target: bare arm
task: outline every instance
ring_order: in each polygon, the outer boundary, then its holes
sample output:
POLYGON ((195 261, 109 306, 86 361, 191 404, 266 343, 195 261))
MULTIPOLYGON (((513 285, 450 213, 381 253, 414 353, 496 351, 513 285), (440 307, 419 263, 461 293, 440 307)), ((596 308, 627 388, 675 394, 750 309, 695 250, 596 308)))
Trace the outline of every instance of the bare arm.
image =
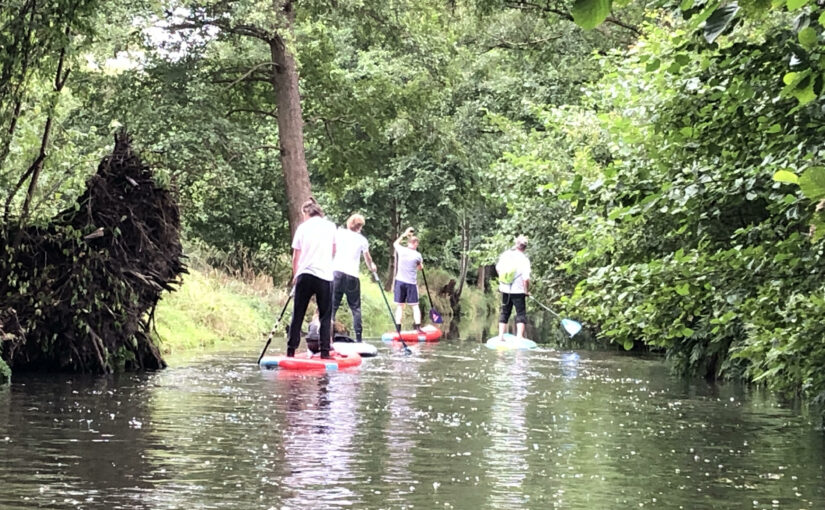
POLYGON ((397 248, 401 246, 401 241, 413 233, 414 229, 412 227, 408 227, 401 235, 398 239, 397 238, 393 244, 393 246, 397 248))
POLYGON ((378 270, 372 259, 370 254, 368 250, 365 250, 363 253, 365 261, 370 272, 374 272, 378 270))
POLYGON ((301 250, 293 249, 292 265, 293 277, 292 284, 295 285, 297 280, 298 263, 300 259, 301 250))

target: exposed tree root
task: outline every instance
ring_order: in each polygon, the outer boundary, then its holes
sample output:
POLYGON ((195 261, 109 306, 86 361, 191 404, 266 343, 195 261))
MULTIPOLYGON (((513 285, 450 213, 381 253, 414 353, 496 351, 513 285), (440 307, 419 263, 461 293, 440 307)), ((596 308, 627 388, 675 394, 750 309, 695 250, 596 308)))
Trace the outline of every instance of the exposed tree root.
POLYGON ((86 192, 78 199, 75 206, 58 214, 46 228, 31 227, 5 232, 0 240, 0 336, 5 335, 9 341, 0 342, 1 357, 15 370, 60 370, 103 373, 125 370, 159 369, 166 365, 150 336, 154 309, 163 291, 171 291, 185 270, 179 236, 180 226, 178 206, 173 193, 156 185, 152 172, 131 149, 128 135, 120 134, 116 138, 114 152, 102 160, 95 175, 88 180, 86 192))

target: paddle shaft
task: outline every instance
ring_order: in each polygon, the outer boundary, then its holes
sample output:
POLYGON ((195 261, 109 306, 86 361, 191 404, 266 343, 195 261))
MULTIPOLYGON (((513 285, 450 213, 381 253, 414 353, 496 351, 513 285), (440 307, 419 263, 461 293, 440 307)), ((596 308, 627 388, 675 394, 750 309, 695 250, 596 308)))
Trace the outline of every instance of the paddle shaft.
POLYGON ((432 300, 427 281, 423 263, 421 267, 423 279, 425 284, 425 287, 431 307, 431 309, 435 309, 433 300, 432 300))
POLYGON ((257 362, 259 365, 263 357, 271 342, 276 328, 282 319, 289 303, 294 294, 294 287, 293 287, 281 311, 277 321, 273 326, 269 334, 268 338, 262 351, 257 362))
POLYGON ((400 325, 396 321, 391 308, 384 292, 384 290, 380 280, 376 272, 372 272, 373 276, 375 280, 378 285, 390 316, 398 334, 399 338, 403 346, 405 353, 409 354, 411 351, 401 336, 401 332, 400 325))
POLYGON ((561 318, 561 316, 545 305, 539 301, 531 295, 527 295, 540 306, 553 315, 558 318, 561 318))

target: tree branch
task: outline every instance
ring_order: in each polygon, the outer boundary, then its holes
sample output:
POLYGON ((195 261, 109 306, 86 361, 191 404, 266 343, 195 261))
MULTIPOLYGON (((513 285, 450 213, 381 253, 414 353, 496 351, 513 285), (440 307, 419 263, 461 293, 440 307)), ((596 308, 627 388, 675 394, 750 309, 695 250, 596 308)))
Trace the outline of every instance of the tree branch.
POLYGON ((559 39, 563 36, 553 36, 535 40, 516 42, 507 41, 499 37, 497 38, 499 43, 490 46, 485 49, 484 53, 491 51, 498 48, 515 50, 519 50, 540 45, 547 42, 559 39))
MULTIPOLYGON (((258 70, 264 67, 273 67, 277 70, 279 66, 274 62, 265 62, 254 66, 250 69, 246 71, 243 75, 235 80, 225 87, 227 89, 231 88, 238 83, 247 79, 251 75, 258 70)), ((254 82, 259 80, 255 79, 254 82)))
POLYGON ((241 36, 255 38, 268 43, 272 40, 275 34, 271 34, 260 28, 253 25, 232 25, 226 22, 219 20, 207 20, 189 19, 185 21, 169 25, 167 29, 172 31, 185 30, 201 30, 208 26, 213 26, 225 32, 241 36))
POLYGON ((229 110, 226 115, 228 117, 235 113, 250 113, 262 115, 272 117, 276 119, 278 118, 275 110, 271 111, 266 111, 254 109, 242 108, 234 108, 236 109, 229 110))
MULTIPOLYGON (((523 10, 534 10, 542 12, 554 14, 562 18, 570 21, 574 21, 573 16, 567 11, 556 8, 549 5, 540 5, 532 2, 517 0, 509 0, 504 3, 508 8, 523 10)), ((643 35, 643 32, 638 28, 628 23, 618 19, 612 16, 608 16, 605 20, 605 22, 621 27, 632 32, 638 36, 643 35)))

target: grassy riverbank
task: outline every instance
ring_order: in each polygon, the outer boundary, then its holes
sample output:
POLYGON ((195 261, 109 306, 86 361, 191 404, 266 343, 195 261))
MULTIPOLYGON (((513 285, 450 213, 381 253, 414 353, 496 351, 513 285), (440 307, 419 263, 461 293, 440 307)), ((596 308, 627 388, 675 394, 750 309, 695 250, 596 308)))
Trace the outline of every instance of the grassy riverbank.
POLYGON ((155 314, 157 331, 160 337, 159 345, 164 355, 177 354, 182 352, 211 347, 221 343, 236 343, 260 338, 271 327, 275 317, 275 308, 287 299, 287 291, 275 288, 264 277, 251 281, 243 281, 213 269, 190 269, 190 273, 184 277, 183 283, 176 292, 165 294, 158 306, 155 314))
MULTIPOLYGON (((157 331, 160 337, 159 344, 164 355, 174 355, 224 344, 229 345, 258 340, 263 341, 287 298, 288 289, 273 286, 270 279, 263 277, 241 280, 211 268, 191 269, 177 292, 165 294, 155 313, 157 331)), ((362 311, 365 337, 377 337, 392 328, 392 323, 378 285, 369 276, 361 275, 362 311)), ((468 318, 487 316, 489 306, 495 306, 496 295, 484 294, 475 288, 465 287, 461 300, 462 316, 468 318)), ((451 276, 434 268, 427 274, 433 289, 441 289, 449 280, 451 276)), ((347 305, 343 304, 336 318, 352 331, 352 318, 347 305)), ((433 294, 436 306, 446 317, 451 311, 447 297, 433 294)), ((427 295, 422 287, 422 316, 426 317, 429 306, 423 299, 427 295)), ((407 310, 403 326, 412 326, 411 313, 407 310)), ((290 318, 291 305, 283 320, 284 326, 290 318)), ((386 297, 393 308, 391 291, 386 297)))

